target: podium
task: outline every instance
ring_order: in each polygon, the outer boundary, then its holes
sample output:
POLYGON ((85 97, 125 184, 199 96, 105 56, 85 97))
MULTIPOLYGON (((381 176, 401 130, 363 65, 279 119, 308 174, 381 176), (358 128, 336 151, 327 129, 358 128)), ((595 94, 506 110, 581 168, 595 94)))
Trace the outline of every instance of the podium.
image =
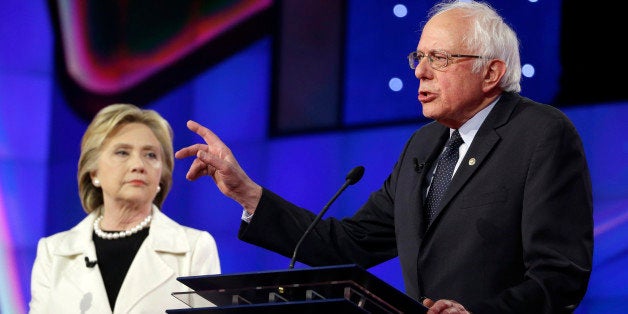
POLYGON ((210 314, 253 313, 271 313, 275 314, 294 313, 304 314, 309 313, 341 313, 345 314, 360 313, 426 313, 427 308, 418 302, 357 265, 345 265, 244 273, 180 277, 176 279, 193 290, 188 292, 173 292, 172 295, 190 307, 188 308, 167 310, 166 313, 206 313, 210 314))

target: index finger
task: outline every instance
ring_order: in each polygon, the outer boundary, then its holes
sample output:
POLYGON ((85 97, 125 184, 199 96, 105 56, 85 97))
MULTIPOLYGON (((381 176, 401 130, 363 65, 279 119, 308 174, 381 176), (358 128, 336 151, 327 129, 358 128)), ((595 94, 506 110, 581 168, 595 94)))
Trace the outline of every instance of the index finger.
POLYGON ((186 125, 189 129, 203 138, 205 142, 209 145, 219 145, 224 146, 224 144, 217 135, 207 128, 200 124, 192 120, 188 120, 186 125))

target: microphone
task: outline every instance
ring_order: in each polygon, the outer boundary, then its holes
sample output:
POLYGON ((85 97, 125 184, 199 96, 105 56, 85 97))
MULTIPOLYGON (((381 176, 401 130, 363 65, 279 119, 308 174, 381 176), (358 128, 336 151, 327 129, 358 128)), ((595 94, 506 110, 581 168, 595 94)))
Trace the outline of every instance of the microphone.
POLYGON ((423 168, 424 168, 429 165, 427 162, 425 162, 419 163, 418 159, 415 157, 413 158, 414 168, 417 173, 418 173, 422 172, 423 168))
POLYGON ((86 255, 85 258, 85 264, 87 268, 91 268, 95 267, 96 264, 97 266, 97 260, 90 261, 88 257, 86 255))
POLYGON ((290 262, 289 269, 293 269, 295 263, 298 250, 300 246, 306 237, 313 229, 323 216, 330 206, 347 187, 356 183, 361 179, 364 173, 365 168, 362 166, 357 166, 350 171, 347 175, 344 183, 341 187, 324 207, 321 211, 315 218, 306 230, 296 245, 290 262))

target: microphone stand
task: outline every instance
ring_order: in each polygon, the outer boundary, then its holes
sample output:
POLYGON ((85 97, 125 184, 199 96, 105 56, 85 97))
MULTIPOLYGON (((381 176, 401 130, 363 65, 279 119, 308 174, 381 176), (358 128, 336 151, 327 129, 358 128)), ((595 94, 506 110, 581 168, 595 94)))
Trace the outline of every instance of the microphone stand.
POLYGON ((289 269, 293 269, 295 263, 298 250, 301 245, 306 237, 313 229, 321 219, 330 206, 348 186, 357 183, 362 177, 364 173, 364 166, 357 166, 350 171, 347 175, 344 183, 341 187, 330 200, 323 208, 308 227, 297 243, 293 252, 293 254, 289 265, 289 269))

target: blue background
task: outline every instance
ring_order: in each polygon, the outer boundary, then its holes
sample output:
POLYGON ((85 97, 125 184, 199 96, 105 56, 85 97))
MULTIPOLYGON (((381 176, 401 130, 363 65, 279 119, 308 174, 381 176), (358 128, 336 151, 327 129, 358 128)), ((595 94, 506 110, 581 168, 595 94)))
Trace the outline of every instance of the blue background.
MULTIPOLYGON (((406 55, 415 49, 430 1, 398 1, 409 10, 404 18, 392 14, 396 1, 347 1, 346 41, 344 63, 342 122, 340 128, 325 132, 306 132, 290 136, 270 137, 273 41, 270 35, 258 40, 145 105, 158 111, 169 120, 175 131, 175 150, 201 140, 184 127, 187 119, 193 119, 213 129, 233 151, 242 166, 254 180, 297 204, 317 212, 343 183, 346 173, 356 165, 365 165, 366 171, 361 182, 351 187, 336 201, 327 214, 337 216, 351 215, 374 189, 379 188, 393 166, 403 145, 412 132, 424 123, 416 96, 417 81, 407 66, 406 55), (388 83, 396 77, 404 84, 400 91, 390 90, 388 83)), ((54 74, 54 35, 46 1, 2 0, 0 4, 0 313, 25 313, 30 295, 30 274, 38 239, 72 227, 84 217, 77 192, 76 173, 80 139, 88 123, 68 107, 54 74)), ((628 101, 619 100, 611 102, 595 102, 560 108, 573 120, 583 139, 593 180, 595 213, 595 240, 594 267, 588 292, 577 313, 604 313, 623 308, 628 298, 628 184, 628 122, 628 101)), ((189 183, 184 177, 191 160, 176 160, 173 189, 162 210, 180 223, 209 231, 217 240, 224 273, 286 269, 290 259, 236 240, 241 212, 240 206, 220 193, 209 178, 189 183)), ((520 35, 522 64, 534 67, 535 75, 522 78, 522 95, 550 104, 558 92, 561 69, 559 48, 561 1, 504 1, 491 1, 520 35)), ((403 287, 397 259, 369 270, 402 291, 403 287)), ((601 81, 605 77, 582 78, 601 81)), ((592 66, 590 59, 581 66, 592 66)))

